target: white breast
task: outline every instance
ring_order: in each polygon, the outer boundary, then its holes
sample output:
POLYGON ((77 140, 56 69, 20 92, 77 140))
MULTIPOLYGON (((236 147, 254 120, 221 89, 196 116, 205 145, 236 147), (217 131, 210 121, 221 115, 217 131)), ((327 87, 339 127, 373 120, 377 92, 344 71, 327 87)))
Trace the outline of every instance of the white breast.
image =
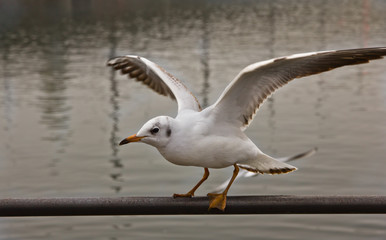
POLYGON ((255 157, 260 151, 244 134, 241 130, 227 126, 223 122, 222 126, 214 124, 208 119, 204 117, 199 113, 191 113, 176 119, 175 124, 171 127, 173 128, 171 138, 167 146, 158 149, 165 159, 177 165, 206 167, 211 168, 223 168, 248 159, 255 157))

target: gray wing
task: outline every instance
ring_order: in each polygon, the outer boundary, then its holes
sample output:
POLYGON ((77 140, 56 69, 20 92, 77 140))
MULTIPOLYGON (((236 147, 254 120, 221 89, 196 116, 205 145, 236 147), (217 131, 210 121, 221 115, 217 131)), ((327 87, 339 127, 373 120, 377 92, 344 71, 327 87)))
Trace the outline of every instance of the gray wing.
POLYGON ((215 119, 226 119, 239 126, 243 130, 249 125, 260 106, 265 100, 279 88, 283 86, 293 79, 328 71, 342 66, 367 63, 371 60, 380 59, 386 55, 386 47, 370 48, 344 50, 340 50, 317 52, 313 52, 288 56, 255 63, 248 66, 240 72, 224 91, 215 104, 211 106, 214 109, 215 119))
POLYGON ((178 107, 178 112, 179 112, 185 109, 190 109, 196 111, 201 111, 201 107, 196 98, 187 88, 184 84, 172 75, 156 64, 145 58, 132 55, 122 56, 113 58, 108 61, 108 66, 112 66, 115 70, 121 70, 121 74, 127 74, 129 78, 134 78, 146 85, 156 92, 162 95, 167 96, 177 101, 178 107))

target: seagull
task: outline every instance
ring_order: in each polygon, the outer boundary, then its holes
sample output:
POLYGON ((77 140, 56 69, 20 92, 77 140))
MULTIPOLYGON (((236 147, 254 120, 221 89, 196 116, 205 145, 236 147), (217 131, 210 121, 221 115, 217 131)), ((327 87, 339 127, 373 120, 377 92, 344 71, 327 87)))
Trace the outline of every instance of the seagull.
POLYGON ((245 67, 229 84, 214 104, 202 109, 197 99, 180 80, 155 63, 143 57, 132 55, 121 56, 110 59, 107 65, 146 85, 156 92, 177 101, 178 111, 176 118, 168 116, 159 116, 151 119, 143 125, 137 133, 122 140, 119 145, 135 142, 141 142, 155 147, 165 159, 176 165, 204 167, 204 174, 200 181, 189 191, 184 194, 174 194, 173 198, 186 197, 193 197, 196 190, 209 177, 209 168, 218 169, 233 166, 234 170, 231 178, 224 191, 220 193, 208 193, 209 201, 209 209, 219 209, 224 211, 226 204, 226 197, 230 187, 237 176, 240 168, 254 173, 267 174, 282 174, 295 171, 297 168, 264 153, 250 140, 244 132, 251 122, 264 101, 278 89, 294 79, 325 72, 342 66, 367 63, 371 60, 382 59, 386 54, 386 47, 336 50, 303 53, 257 62, 245 67))

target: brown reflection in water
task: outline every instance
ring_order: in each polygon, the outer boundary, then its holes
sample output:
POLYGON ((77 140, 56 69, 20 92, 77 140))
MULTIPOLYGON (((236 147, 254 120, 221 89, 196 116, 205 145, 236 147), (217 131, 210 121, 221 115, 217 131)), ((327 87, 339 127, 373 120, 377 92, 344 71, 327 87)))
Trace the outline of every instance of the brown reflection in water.
MULTIPOLYGON (((1 72, 2 83, 1 81, 3 92, 0 96, 1 97, 0 108, 3 108, 2 115, 4 115, 4 126, 2 126, 2 132, 3 130, 5 135, 2 136, 10 140, 12 127, 14 107, 14 95, 13 91, 12 82, 10 78, 10 74, 8 70, 9 66, 9 57, 10 45, 11 45, 10 41, 4 41, 3 39, 2 44, 3 42, 2 57, 1 55, 3 64, 1 64, 2 74, 1 72)), ((13 148, 13 144, 11 144, 11 141, 4 141, 4 148, 12 152, 13 148)), ((14 162, 14 158, 9 158, 14 162)))
MULTIPOLYGON (((117 133, 119 130, 119 109, 120 109, 118 100, 119 96, 119 88, 118 83, 116 79, 116 75, 115 71, 111 68, 109 77, 110 87, 110 94, 109 102, 111 106, 111 112, 109 116, 112 120, 112 124, 109 141, 110 142, 111 152, 110 162, 112 163, 113 167, 113 172, 109 174, 111 178, 115 183, 110 187, 117 193, 119 193, 122 187, 119 185, 122 181, 122 174, 121 169, 123 168, 123 164, 121 159, 118 155, 119 150, 118 147, 118 140, 117 133)), ((115 21, 112 21, 110 27, 108 39, 110 46, 109 58, 116 56, 116 50, 119 39, 116 27, 115 21)))
POLYGON ((208 106, 208 97, 210 85, 209 80, 210 72, 210 68, 209 64, 210 58, 209 49, 210 51, 210 33, 211 33, 209 20, 210 22, 209 14, 207 10, 208 9, 204 9, 202 13, 202 18, 201 16, 202 24, 202 35, 200 45, 200 62, 203 74, 203 84, 201 92, 202 98, 201 104, 204 109, 208 106))
POLYGON ((38 87, 40 92, 37 98, 37 104, 41 111, 41 117, 40 122, 47 127, 47 133, 43 138, 44 141, 48 141, 54 144, 55 152, 50 165, 52 175, 56 175, 58 170, 55 165, 60 161, 60 154, 65 152, 67 145, 67 140, 69 136, 70 113, 71 107, 68 102, 69 100, 67 94, 67 86, 70 78, 67 72, 67 66, 69 62, 67 58, 68 54, 68 47, 66 44, 67 35, 65 29, 60 27, 50 29, 44 33, 44 41, 38 44, 37 49, 41 59, 41 66, 38 71, 39 75, 39 82, 38 87))

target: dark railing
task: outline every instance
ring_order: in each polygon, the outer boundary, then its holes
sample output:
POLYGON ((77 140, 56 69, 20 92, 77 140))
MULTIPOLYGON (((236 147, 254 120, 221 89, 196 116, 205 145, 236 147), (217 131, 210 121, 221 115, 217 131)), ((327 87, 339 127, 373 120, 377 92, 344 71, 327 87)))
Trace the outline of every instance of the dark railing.
POLYGON ((382 214, 386 213, 386 196, 285 196, 228 196, 227 202, 227 206, 224 212, 214 209, 208 211, 209 201, 207 197, 182 198, 162 197, 131 197, 109 198, 61 198, 39 199, 0 199, 0 217, 33 216, 75 216, 98 215, 178 215, 185 214, 189 215, 200 214, 382 214))

